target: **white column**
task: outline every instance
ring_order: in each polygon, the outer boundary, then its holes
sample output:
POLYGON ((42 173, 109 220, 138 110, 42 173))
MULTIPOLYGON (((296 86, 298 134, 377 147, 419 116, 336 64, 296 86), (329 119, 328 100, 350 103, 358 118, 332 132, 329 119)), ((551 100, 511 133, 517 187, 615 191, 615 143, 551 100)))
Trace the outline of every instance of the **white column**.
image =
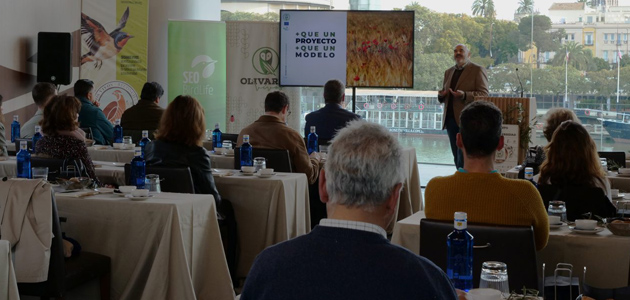
POLYGON ((166 107, 168 100, 166 98, 168 86, 167 54, 168 44, 168 19, 174 19, 181 20, 185 19, 198 20, 206 20, 219 21, 220 17, 221 5, 220 0, 180 0, 176 1, 168 0, 151 0, 149 6, 149 28, 148 51, 148 81, 154 81, 160 83, 163 87, 165 91, 164 96, 160 101, 161 106, 166 107))

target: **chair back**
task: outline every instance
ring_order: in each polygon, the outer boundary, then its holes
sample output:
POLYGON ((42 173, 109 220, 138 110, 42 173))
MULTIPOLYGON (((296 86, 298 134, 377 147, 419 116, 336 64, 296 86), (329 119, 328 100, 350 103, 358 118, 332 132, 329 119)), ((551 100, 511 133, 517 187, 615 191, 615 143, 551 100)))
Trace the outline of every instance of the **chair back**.
MULTIPOLYGON (((283 172, 292 173, 292 164, 288 149, 269 149, 253 148, 252 155, 253 158, 258 157, 264 157, 266 160, 266 168, 273 168, 277 172, 283 172)), ((240 147, 236 147, 234 151, 234 168, 238 170, 241 168, 240 153, 240 147)))
POLYGON ((235 147, 237 145, 238 135, 239 134, 222 133, 221 137, 222 141, 229 140, 230 140, 235 147))
MULTIPOLYGON (((138 146, 139 142, 142 138, 142 130, 123 129, 123 135, 126 136, 131 136, 132 138, 133 143, 137 144, 138 146)), ((153 141, 155 139, 154 136, 154 130, 148 130, 148 138, 153 141)))
POLYGON ((48 167, 48 176, 47 180, 50 182, 54 182, 59 178, 84 177, 88 176, 84 166, 80 159, 62 159, 45 157, 31 156, 31 167, 48 167))
MULTIPOLYGON (((532 226, 504 226, 472 224, 468 222, 468 231, 474 236, 473 265, 473 287, 479 287, 480 276, 482 263, 488 261, 498 261, 507 263, 509 286, 510 291, 523 289, 523 287, 539 289, 539 283, 536 263, 536 250, 532 226)), ((447 262, 447 235, 453 231, 453 222, 422 219, 420 225, 420 255, 430 260, 446 272, 447 262)))
MULTIPOLYGON (((160 186, 162 192, 183 193, 194 194, 195 190, 191 172, 189 167, 178 167, 156 166, 146 166, 145 171, 146 174, 155 174, 159 175, 161 181, 160 186)), ((131 165, 127 163, 124 167, 125 171, 125 181, 127 185, 136 185, 132 183, 131 174, 131 165)))
POLYGON ((625 168, 626 166, 626 159, 625 152, 623 151, 598 151, 598 154, 600 158, 606 158, 609 164, 610 164, 612 160, 617 166, 625 168))
POLYGON ((588 213, 602 217, 612 217, 616 215, 616 209, 610 201, 602 189, 598 187, 570 186, 561 187, 552 185, 539 185, 538 188, 544 203, 545 207, 548 207, 550 201, 556 200, 560 200, 565 202, 567 213, 567 219, 570 221, 583 218, 582 215, 588 213))
POLYGON ((33 149, 32 139, 26 138, 16 138, 14 142, 15 144, 15 150, 17 154, 20 150, 21 149, 20 146, 21 141, 26 141, 27 143, 27 148, 29 151, 29 152, 33 153, 35 149, 33 149))

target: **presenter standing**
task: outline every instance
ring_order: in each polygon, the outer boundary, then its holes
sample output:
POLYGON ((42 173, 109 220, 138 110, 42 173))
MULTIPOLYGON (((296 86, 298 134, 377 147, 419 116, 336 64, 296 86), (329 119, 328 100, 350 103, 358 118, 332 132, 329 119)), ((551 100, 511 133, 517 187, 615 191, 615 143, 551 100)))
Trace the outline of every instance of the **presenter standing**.
POLYGON ((488 81, 485 68, 478 65, 470 61, 470 51, 464 44, 457 44, 453 50, 454 54, 455 65, 445 71, 442 90, 438 91, 438 101, 444 104, 444 112, 442 116, 442 128, 447 130, 456 168, 463 168, 463 154, 456 144, 456 137, 460 130, 459 126, 460 122, 459 117, 461 112, 465 106, 475 101, 475 97, 488 96, 488 81))

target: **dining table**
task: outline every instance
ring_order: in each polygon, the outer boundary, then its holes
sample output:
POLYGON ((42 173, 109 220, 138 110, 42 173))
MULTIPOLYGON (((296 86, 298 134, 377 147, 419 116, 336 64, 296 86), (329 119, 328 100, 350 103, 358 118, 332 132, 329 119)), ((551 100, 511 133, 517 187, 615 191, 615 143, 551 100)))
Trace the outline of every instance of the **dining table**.
POLYGON ((90 196, 84 192, 56 193, 56 199, 59 215, 68 219, 62 226, 66 236, 79 241, 83 250, 101 254, 111 257, 111 294, 113 299, 234 299, 234 292, 227 265, 217 219, 215 203, 212 195, 191 194, 159 193, 135 201, 121 194, 107 193, 90 196))
MULTIPOLYGON (((582 280, 583 268, 587 267, 586 280, 589 285, 601 288, 611 288, 624 287, 630 285, 629 279, 630 263, 630 237, 613 235, 609 230, 604 228, 601 232, 588 234, 576 233, 566 225, 550 230, 547 246, 542 250, 537 252, 537 260, 536 264, 540 271, 544 262, 546 269, 546 276, 552 276, 556 263, 569 263, 573 265, 574 270, 574 276, 578 276, 582 280)), ((425 216, 424 211, 420 211, 396 223, 391 241, 392 243, 403 247, 417 254, 420 254, 420 222, 425 216)), ((446 238, 442 242, 446 242, 446 238)))

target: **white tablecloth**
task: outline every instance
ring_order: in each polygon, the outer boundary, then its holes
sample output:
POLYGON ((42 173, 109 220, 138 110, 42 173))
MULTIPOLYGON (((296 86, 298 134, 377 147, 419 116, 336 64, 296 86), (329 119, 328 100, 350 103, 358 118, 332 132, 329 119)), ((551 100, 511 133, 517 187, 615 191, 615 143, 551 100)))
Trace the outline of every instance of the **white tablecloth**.
POLYGON ((144 201, 132 201, 117 195, 107 194, 83 198, 72 198, 58 193, 56 199, 60 216, 67 217, 67 222, 62 225, 68 236, 74 238, 80 242, 84 250, 109 256, 112 261, 112 299, 233 299, 234 295, 216 218, 215 201, 211 195, 198 195, 162 193, 144 201))
POLYGON ((11 256, 10 243, 6 240, 0 240, 0 300, 18 300, 20 299, 17 286, 17 283, 14 270, 13 263, 11 256))
MULTIPOLYGON (((583 235, 572 233, 566 225, 563 229, 551 229, 547 247, 537 253, 537 266, 541 267, 542 263, 546 263, 547 277, 552 275, 549 269, 555 268, 558 262, 571 263, 580 277, 584 266, 587 266, 587 281, 590 285, 602 288, 611 288, 628 286, 628 276, 630 268, 630 237, 616 236, 606 229, 602 232, 595 235, 583 235)), ((424 216, 424 212, 419 212, 395 224, 392 243, 402 246, 419 255, 420 243, 420 221, 424 216)))
POLYGON ((134 157, 134 149, 124 150, 114 149, 110 147, 103 149, 101 149, 107 146, 93 146, 87 148, 91 159, 94 161, 99 161, 120 162, 129 163, 134 157))
POLYGON ((225 169, 233 169, 234 167, 234 157, 233 155, 229 156, 221 155, 214 154, 209 152, 211 163, 212 168, 225 169))

